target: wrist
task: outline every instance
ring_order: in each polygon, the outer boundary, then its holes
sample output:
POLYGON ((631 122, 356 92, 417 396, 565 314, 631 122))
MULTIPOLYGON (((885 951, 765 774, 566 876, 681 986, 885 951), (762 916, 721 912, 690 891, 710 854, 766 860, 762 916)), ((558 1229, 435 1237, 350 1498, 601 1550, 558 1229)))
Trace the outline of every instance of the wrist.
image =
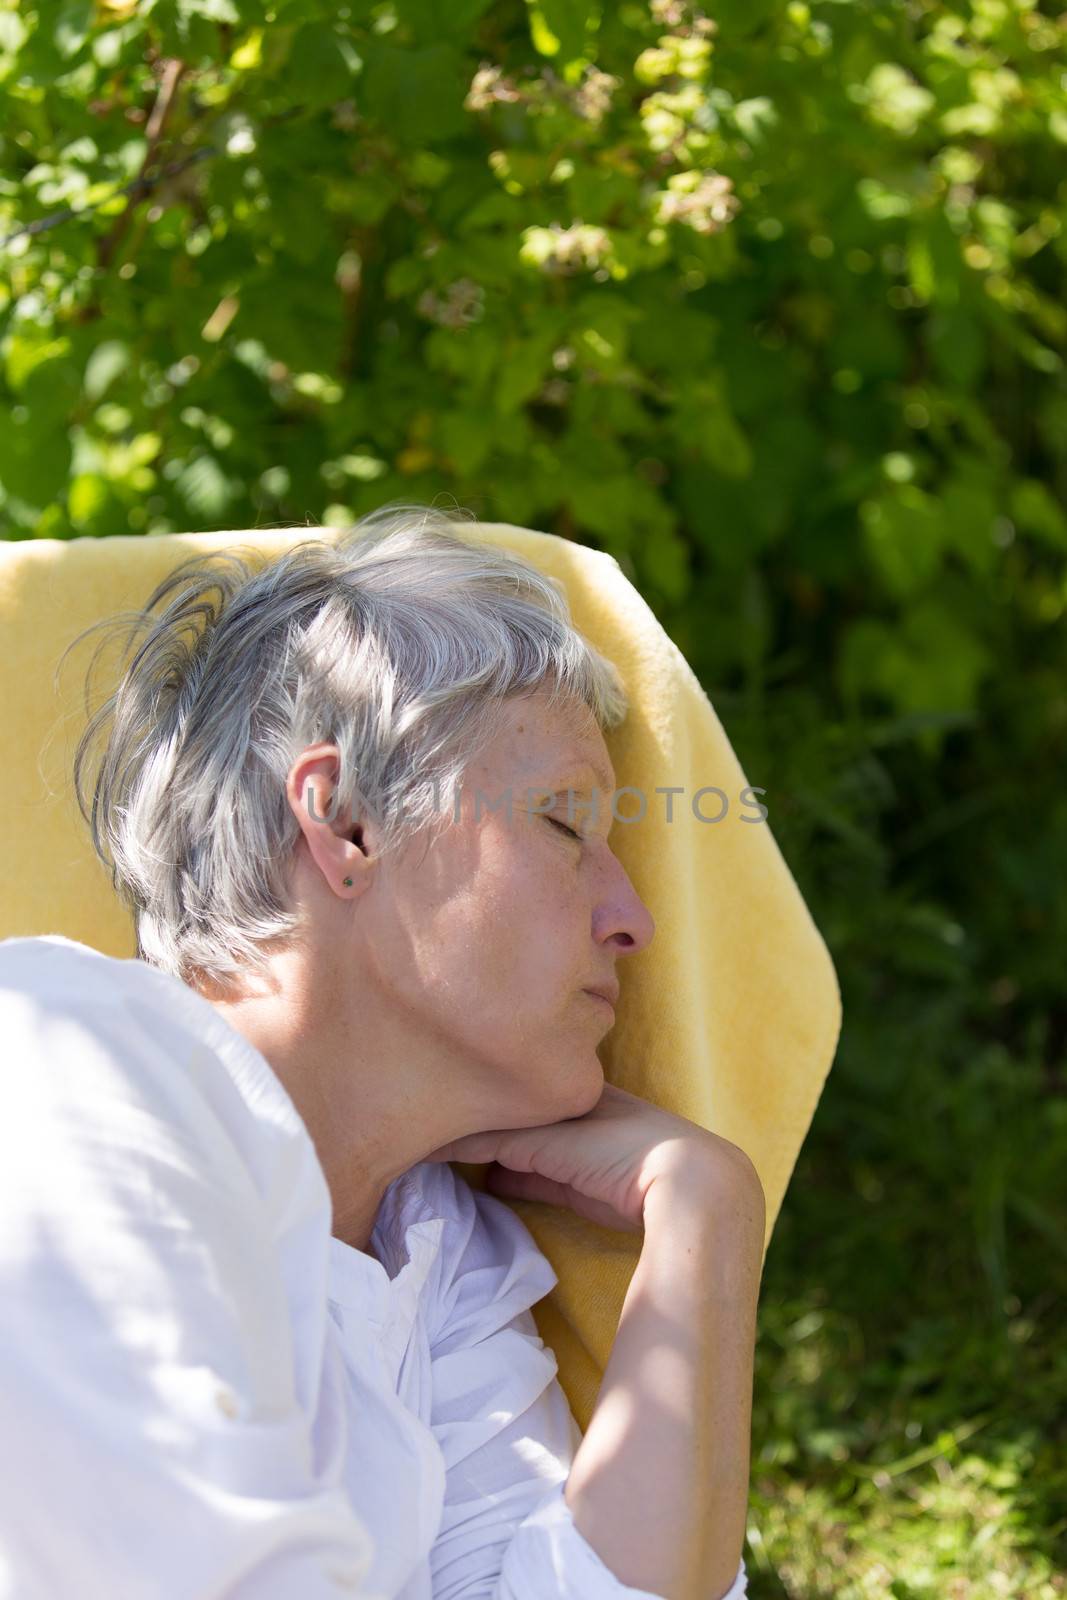
POLYGON ((646 1231, 659 1226, 699 1230, 702 1226, 715 1234, 757 1240, 762 1255, 766 1224, 766 1201, 763 1187, 752 1161, 740 1148, 710 1134, 706 1138, 671 1141, 654 1151, 643 1173, 643 1223, 646 1231))

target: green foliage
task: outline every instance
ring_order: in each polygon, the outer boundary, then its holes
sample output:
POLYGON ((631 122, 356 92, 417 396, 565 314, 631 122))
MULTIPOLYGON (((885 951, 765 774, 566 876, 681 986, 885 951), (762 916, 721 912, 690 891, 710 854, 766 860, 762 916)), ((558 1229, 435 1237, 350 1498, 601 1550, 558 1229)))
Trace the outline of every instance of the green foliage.
POLYGON ((388 500, 456 500, 482 517, 546 529, 610 549, 655 608, 711 694, 838 966, 846 1032, 767 1261, 749 1556, 753 1596, 1062 1595, 1051 1569, 1064 1524, 1063 1201, 1067 804, 1062 793, 1067 717, 1067 298, 1064 294, 1067 12, 1027 0, 722 0, 709 18, 685 0, 351 0, 0 0, 0 535, 12 539, 347 521, 388 500))

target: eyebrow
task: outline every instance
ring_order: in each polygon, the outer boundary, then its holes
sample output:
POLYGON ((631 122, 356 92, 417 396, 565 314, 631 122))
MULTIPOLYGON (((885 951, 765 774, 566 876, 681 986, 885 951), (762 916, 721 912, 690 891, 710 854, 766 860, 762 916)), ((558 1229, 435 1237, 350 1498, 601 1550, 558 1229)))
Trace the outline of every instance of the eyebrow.
MULTIPOLYGON (((588 763, 583 763, 580 767, 558 773, 551 782, 545 782, 539 786, 541 790, 554 794, 558 802, 569 790, 579 797, 592 799, 591 790, 582 782, 572 781, 582 774, 590 774, 601 779, 604 775, 588 763)), ((608 823, 606 833, 611 834, 614 824, 614 818, 610 811, 610 807, 605 808, 603 801, 605 796, 610 797, 614 791, 602 782, 599 787, 596 803, 596 820, 598 824, 607 811, 608 823)), ((538 788, 538 785, 531 784, 530 789, 538 788)))
POLYGON ((604 774, 590 765, 583 765, 582 767, 559 773, 551 782, 542 786, 558 795, 569 791, 581 796, 592 797, 592 791, 584 781, 574 781, 589 774, 597 779, 598 803, 611 798, 615 788, 604 781, 604 774))
POLYGON ((608 779, 607 769, 598 766, 594 766, 592 762, 584 760, 572 766, 566 767, 561 766, 556 773, 556 781, 563 782, 579 777, 591 776, 596 779, 599 787, 604 790, 611 792, 614 786, 608 779))

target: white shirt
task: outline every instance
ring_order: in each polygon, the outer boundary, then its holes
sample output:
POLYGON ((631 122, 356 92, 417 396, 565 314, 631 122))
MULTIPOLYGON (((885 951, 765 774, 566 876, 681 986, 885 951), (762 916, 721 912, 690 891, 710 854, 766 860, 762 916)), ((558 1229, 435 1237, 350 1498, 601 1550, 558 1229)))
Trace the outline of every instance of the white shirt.
MULTIPOLYGON (((190 987, 138 960, 118 961, 60 935, 0 940, 0 1594, 3 1600, 67 1600, 75 1594, 118 1600, 628 1600, 660 1600, 620 1582, 578 1531, 562 1493, 581 1436, 529 1308, 557 1284, 556 1274, 516 1215, 498 1198, 475 1191, 446 1164, 420 1162, 388 1187, 372 1234, 377 1260, 333 1237, 330 1192, 307 1129, 267 1060, 190 987)), ((725 1600, 742 1600, 747 1585, 743 1560, 725 1600)))

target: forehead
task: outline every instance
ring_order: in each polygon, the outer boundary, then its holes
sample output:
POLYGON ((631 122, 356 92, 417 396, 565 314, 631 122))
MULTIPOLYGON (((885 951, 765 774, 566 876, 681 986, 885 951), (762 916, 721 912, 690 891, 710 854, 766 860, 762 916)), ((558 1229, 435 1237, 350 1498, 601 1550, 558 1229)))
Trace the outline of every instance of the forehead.
POLYGON ((510 713, 503 742, 505 763, 542 782, 575 780, 589 775, 601 789, 611 792, 615 786, 614 774, 603 734, 585 703, 548 705, 542 697, 530 697, 508 708, 510 713))

